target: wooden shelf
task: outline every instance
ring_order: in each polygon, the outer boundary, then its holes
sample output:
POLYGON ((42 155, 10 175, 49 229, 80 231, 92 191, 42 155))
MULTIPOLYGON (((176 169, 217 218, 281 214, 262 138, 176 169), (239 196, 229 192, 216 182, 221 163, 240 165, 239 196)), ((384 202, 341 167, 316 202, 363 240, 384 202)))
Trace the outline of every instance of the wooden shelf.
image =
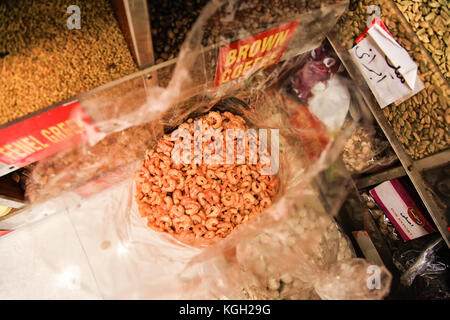
POLYGON ((385 181, 405 176, 407 174, 405 170, 402 166, 397 166, 392 168, 360 178, 356 179, 355 182, 358 189, 362 189, 379 184, 385 181))

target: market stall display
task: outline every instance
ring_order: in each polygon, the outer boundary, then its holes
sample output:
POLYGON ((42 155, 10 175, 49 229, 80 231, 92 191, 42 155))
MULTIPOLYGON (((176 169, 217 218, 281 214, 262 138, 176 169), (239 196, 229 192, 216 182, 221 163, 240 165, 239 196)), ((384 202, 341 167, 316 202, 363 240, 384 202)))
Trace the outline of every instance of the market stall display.
MULTIPOLYGON (((189 82, 180 78, 184 73, 177 71, 178 76, 174 76, 176 69, 175 61, 170 61, 134 74, 123 80, 114 82, 77 97, 79 103, 96 128, 101 132, 96 139, 101 139, 102 135, 106 135, 104 141, 96 145, 87 146, 83 144, 78 148, 64 150, 61 154, 57 154, 37 165, 34 175, 35 179, 29 189, 29 198, 34 201, 39 198, 37 190, 44 185, 48 192, 47 196, 55 195, 62 191, 78 187, 92 179, 97 177, 105 170, 110 170, 125 165, 126 157, 118 157, 116 152, 112 161, 98 161, 93 159, 105 159, 113 154, 108 146, 121 146, 114 143, 119 136, 121 141, 127 141, 133 137, 132 132, 140 131, 139 126, 152 115, 147 113, 142 108, 149 96, 156 96, 161 95, 161 88, 167 88, 171 85, 180 85, 184 92, 178 96, 170 96, 163 103, 197 103, 186 99, 191 96, 205 101, 209 100, 195 93, 204 89, 205 83, 209 88, 214 86, 215 69, 219 61, 218 50, 214 49, 210 50, 198 51, 202 46, 201 39, 194 37, 189 40, 195 45, 186 59, 196 67, 191 70, 192 76, 189 82), (76 173, 63 181, 54 177, 63 171, 70 172, 66 167, 76 169, 76 173), (81 154, 94 154, 98 157, 85 157, 82 164, 76 158, 81 154), (123 133, 125 129, 129 130, 130 135, 123 133)), ((281 54, 278 50, 286 50, 285 56, 297 55, 309 49, 320 42, 325 36, 326 28, 331 28, 333 24, 345 9, 345 2, 334 2, 317 9, 314 5, 310 11, 298 16, 300 23, 291 39, 283 38, 284 43, 273 41, 282 35, 286 37, 286 31, 293 32, 295 24, 289 23, 281 27, 289 26, 288 30, 281 32, 277 32, 277 28, 269 30, 273 33, 254 43, 259 44, 263 41, 272 40, 271 51, 266 50, 255 57, 247 59, 251 62, 256 60, 261 61, 262 56, 272 54, 281 54), (305 26, 318 21, 325 21, 314 36, 305 31, 305 26), (308 38, 306 42, 301 40, 308 38)), ((153 123, 147 132, 150 138, 164 130, 161 125, 153 123)), ((139 160, 138 152, 132 157, 127 157, 128 161, 139 160)), ((236 34, 229 34, 227 41, 237 38, 236 34)), ((205 20, 204 30, 209 30, 209 24, 205 20)), ((41 199, 46 198, 41 189, 40 193, 41 199)), ((128 155, 133 154, 130 147, 127 152, 128 155)), ((243 14, 236 20, 241 22, 243 14)), ((289 22, 289 18, 283 18, 285 22, 289 22)), ((214 4, 212 8, 221 6, 214 4)), ((179 109, 184 107, 180 104, 179 109)))
MULTIPOLYGON (((135 66, 125 60, 117 61, 117 73, 108 72, 104 85, 76 96, 75 109, 70 120, 79 120, 81 113, 88 123, 79 142, 56 151, 31 166, 8 175, 25 194, 28 207, 21 210, 26 216, 8 223, 4 208, 0 229, 14 229, 59 211, 76 208, 88 197, 95 204, 97 194, 112 186, 121 192, 110 204, 98 203, 104 224, 114 231, 119 243, 117 248, 126 248, 129 271, 134 274, 145 264, 156 261, 175 276, 188 298, 255 299, 382 299, 388 295, 393 280, 398 282, 398 272, 392 266, 399 261, 404 274, 416 271, 397 250, 402 238, 414 243, 429 236, 445 236, 440 214, 425 200, 422 206, 424 182, 410 179, 420 194, 392 205, 390 197, 397 188, 387 190, 369 183, 364 196, 368 207, 343 218, 338 213, 353 187, 353 180, 388 172, 386 180, 392 180, 391 172, 402 176, 414 174, 421 162, 408 162, 448 149, 448 85, 409 27, 400 24, 402 16, 390 0, 382 9, 382 18, 389 30, 420 64, 419 76, 425 83, 425 89, 397 106, 389 105, 381 114, 398 137, 392 135, 374 111, 366 89, 342 52, 352 47, 354 39, 365 29, 368 2, 351 2, 345 15, 346 1, 228 1, 198 1, 188 2, 189 13, 183 18, 175 14, 182 4, 174 1, 173 6, 148 4, 157 65, 124 77, 123 68, 135 66), (365 235, 377 252, 382 287, 374 290, 367 283, 367 270, 374 262, 364 257, 349 237, 354 232, 365 235), (231 152, 228 144, 222 149, 219 141, 227 142, 227 129, 245 131, 243 164, 233 155, 242 145, 232 140, 233 158, 237 163, 207 163, 231 152), (194 137, 194 144, 187 146, 189 156, 193 153, 194 164, 177 162, 173 155, 181 140, 175 134, 181 129, 194 137), (401 218, 418 225, 410 238, 397 222, 401 218), (414 208, 398 217, 386 207, 411 207, 420 204, 423 215, 414 208), (270 131, 270 152, 261 151, 263 138, 265 130, 270 131), (258 151, 258 161, 250 161, 252 146, 258 151), (275 165, 276 171, 262 175, 261 170, 275 165), (372 124, 363 114, 369 110, 373 112, 372 124), (423 216, 428 216, 425 230, 416 230, 424 224, 423 216), (390 168, 399 159, 402 167, 390 168), (329 43, 323 39, 330 30, 329 43), (399 151, 400 142, 406 150, 399 151)), ((442 16, 438 24, 446 24, 444 4, 431 1, 428 13, 442 16)), ((129 282, 126 289, 145 299, 146 282, 129 282)), ((435 44, 446 36, 439 30, 427 31, 435 44)), ((93 11, 107 12, 103 24, 113 18, 111 10, 92 5, 93 11)), ((22 140, 16 140, 0 152, 10 154, 13 143, 23 146, 22 140)), ((116 29, 111 42, 124 44, 116 29)), ((448 193, 444 182, 439 182, 439 195, 448 193)), ((100 249, 107 250, 112 244, 104 240, 100 249)), ((79 220, 76 228, 83 228, 89 221, 79 220)), ((3 60, 19 57, 8 51, 3 60)), ((421 19, 405 14, 412 22, 421 19)), ((437 63, 440 51, 432 56, 437 63)), ((109 46, 102 42, 103 53, 109 46)))
MULTIPOLYGON (((306 298, 310 295, 296 295, 299 284, 314 296, 322 298, 381 298, 387 294, 391 279, 389 272, 382 267, 382 290, 370 290, 361 276, 346 291, 328 287, 331 282, 341 289, 368 265, 363 259, 354 259, 348 242, 332 221, 332 216, 338 209, 320 209, 320 195, 328 202, 340 201, 345 192, 345 183, 327 195, 309 188, 318 174, 334 162, 352 126, 330 128, 322 125, 319 115, 311 129, 310 122, 313 117, 308 105, 302 104, 280 88, 279 74, 289 74, 299 66, 297 56, 312 49, 323 40, 327 26, 332 26, 344 9, 343 4, 334 2, 331 7, 317 5, 299 17, 287 15, 275 23, 272 29, 253 37, 255 30, 241 14, 236 13, 235 26, 228 26, 232 33, 224 40, 237 41, 226 45, 219 51, 239 53, 237 60, 249 58, 243 49, 269 41, 275 42, 270 51, 265 48, 260 57, 267 60, 261 67, 235 77, 239 80, 220 86, 214 81, 216 63, 230 67, 218 55, 206 62, 206 56, 217 54, 215 50, 203 52, 201 33, 210 31, 208 22, 218 8, 213 1, 205 8, 204 15, 194 27, 174 67, 169 63, 155 67, 81 97, 79 102, 89 115, 97 130, 87 131, 87 139, 69 150, 63 150, 50 157, 40 160, 32 174, 32 181, 27 189, 34 205, 62 206, 58 199, 69 195, 73 203, 82 200, 75 195, 77 188, 104 173, 128 165, 129 169, 122 195, 113 211, 106 214, 107 223, 113 223, 123 245, 132 248, 139 237, 142 246, 135 251, 143 260, 156 258, 148 253, 173 244, 178 246, 180 254, 195 252, 191 265, 200 269, 210 264, 218 274, 210 273, 186 292, 194 296, 205 293, 215 296, 219 294, 232 298, 242 297, 242 287, 249 289, 251 284, 277 290, 276 277, 288 285, 289 279, 284 273, 292 273, 293 289, 279 292, 280 297, 306 298), (226 177, 228 182, 219 199, 230 214, 217 223, 200 218, 198 225, 215 232, 215 239, 199 252, 188 244, 181 244, 170 234, 152 231, 141 216, 144 212, 153 228, 157 218, 153 210, 159 211, 178 200, 175 194, 177 180, 169 181, 170 175, 161 176, 161 186, 156 176, 156 162, 150 163, 144 156, 145 150, 155 148, 160 169, 163 163, 168 170, 168 135, 186 120, 189 130, 189 118, 194 119, 203 114, 207 114, 206 122, 213 126, 223 123, 223 127, 248 129, 244 123, 260 128, 270 128, 270 158, 278 155, 276 170, 267 178, 251 170, 247 186, 244 181, 238 185, 251 191, 242 196, 243 204, 239 205, 241 197, 234 191, 239 175, 243 179, 245 168, 219 164, 217 178, 226 177), (258 261, 250 257, 258 253, 270 261, 281 252, 287 263, 283 266, 268 266, 271 270, 261 279, 258 275, 258 261), (150 212, 143 210, 142 201, 153 188, 166 192, 166 197, 150 212), (147 75, 159 74, 159 69, 169 68, 173 73, 165 88, 149 82, 147 75), (249 246, 263 230, 282 240, 265 247, 249 246), (311 134, 320 130, 322 137, 320 148, 311 148, 311 134), (295 244, 291 250, 280 251, 289 232, 295 244), (141 160, 145 164, 135 187, 133 174, 141 160), (305 31, 305 23, 320 25, 321 30, 312 36, 311 30, 305 31), (220 288, 208 283, 222 279, 226 287, 220 288), (228 268, 220 263, 224 258, 233 274, 228 274, 228 268), (249 35, 241 35, 242 28, 248 28, 249 35), (303 268, 298 270, 298 260, 302 257, 303 268), (279 61, 277 68, 267 69, 279 61), (245 216, 252 216, 244 224, 245 216), (266 276, 275 277, 269 282, 266 276), (207 285, 208 290, 200 290, 207 285)), ((216 211, 207 204, 218 201, 213 195, 190 194, 209 215, 217 215, 216 211)), ((157 227, 176 232, 193 230, 194 226, 186 223, 180 228, 172 229, 171 221, 161 220, 157 227)), ((195 181, 189 181, 189 171, 183 176, 185 186, 191 182, 205 185, 209 176, 206 170, 204 179, 194 175, 195 181)), ((161 259, 177 259, 172 250, 161 252, 161 259)), ((195 202, 184 205, 184 211, 201 211, 195 202)), ((344 170, 335 169, 332 182, 342 173, 342 179, 348 179, 344 170)), ((345 94, 343 107, 346 112, 350 99, 357 106, 358 102, 345 94)), ((183 282, 189 283, 196 278, 183 273, 183 282)), ((149 150, 146 155, 151 158, 156 154, 149 150)), ((267 156, 259 150, 259 160, 267 156)), ((190 222, 197 218, 186 215, 190 222)), ((221 75, 231 72, 224 68, 221 75)), ((240 70, 237 63, 232 70, 240 70)))
MULTIPOLYGON (((262 52, 258 53, 258 57, 253 57, 251 62, 257 62, 261 62, 261 55, 270 53, 275 54, 279 48, 287 49, 286 58, 296 55, 306 50, 310 49, 319 44, 321 40, 325 37, 326 30, 332 27, 333 24, 341 13, 345 10, 346 3, 342 1, 332 1, 319 8, 317 5, 306 5, 302 4, 302 10, 299 10, 295 15, 289 15, 288 18, 293 20, 290 25, 290 31, 293 31, 293 26, 297 23, 295 19, 299 19, 300 23, 297 29, 300 30, 295 34, 293 42, 286 38, 286 34, 279 32, 273 36, 270 35, 263 39, 260 39, 266 41, 264 46, 260 46, 262 52), (312 37, 306 35, 305 27, 316 25, 314 22, 319 20, 324 22, 321 27, 314 30, 315 35, 312 37)), ((92 90, 101 93, 97 96, 96 94, 87 94, 83 93, 73 96, 74 92, 62 97, 60 92, 64 92, 63 88, 57 86, 56 90, 53 94, 57 94, 59 98, 55 98, 57 102, 45 110, 48 111, 55 109, 62 111, 61 109, 75 107, 80 102, 82 105, 82 109, 86 110, 85 117, 90 122, 96 123, 107 116, 112 117, 111 112, 124 112, 131 111, 130 105, 134 106, 138 105, 138 102, 130 104, 125 102, 126 98, 120 99, 124 102, 119 105, 115 103, 111 103, 111 95, 103 90, 104 88, 97 90, 92 90), (101 95, 104 94, 108 97, 102 99, 101 95), (70 98, 70 99, 63 101, 59 99, 70 98), (66 107, 67 103, 71 105, 71 107, 66 107)), ((197 86, 202 86, 206 82, 210 81, 212 82, 215 76, 215 69, 219 60, 217 48, 206 48, 204 53, 197 56, 195 63, 199 67, 193 71, 197 73, 194 78, 194 82, 190 84, 193 90, 197 86)), ((168 85, 174 70, 175 65, 174 61, 167 61, 166 68, 160 68, 154 69, 154 72, 142 72, 139 76, 135 73, 133 76, 135 79, 134 85, 140 86, 144 92, 144 96, 140 93, 139 93, 145 100, 145 96, 148 92, 148 87, 158 84, 162 87, 166 87, 168 85), (139 77, 145 77, 141 82, 139 77)), ((89 17, 88 24, 84 23, 84 29, 63 29, 66 28, 55 24, 57 22, 52 22, 52 28, 47 28, 49 31, 54 32, 61 31, 64 35, 69 34, 68 40, 72 41, 76 41, 80 40, 83 45, 84 41, 88 41, 87 43, 96 43, 98 42, 91 41, 93 37, 84 37, 83 30, 91 31, 90 24, 92 20, 94 30, 93 34, 95 30, 99 31, 101 29, 101 25, 97 28, 96 22, 100 16, 105 15, 105 18, 98 23, 108 23, 111 28, 118 28, 115 19, 114 23, 105 20, 107 15, 111 15, 110 19, 114 19, 108 5, 108 9, 103 10, 91 20, 90 15, 86 15, 89 17), (73 33, 66 33, 70 31, 73 33)), ((15 136, 3 136, 4 139, 1 142, 0 150, 8 152, 9 148, 13 148, 25 138, 32 133, 22 127, 21 131, 14 128, 15 136)), ((23 162, 2 158, 0 161, 0 175, 6 174, 24 166, 23 162)), ((238 6, 233 8, 232 12, 238 16, 233 22, 242 24, 241 27, 251 27, 246 25, 247 21, 244 17, 248 14, 249 8, 245 6, 238 6)), ((214 19, 228 19, 227 17, 230 12, 221 8, 225 3, 220 2, 213 5, 220 8, 214 18, 210 19, 204 33, 207 34, 211 29, 211 23, 214 24, 214 19)), ((220 41, 225 44, 228 42, 241 38, 248 35, 233 33, 232 31, 236 26, 229 25, 228 27, 229 31, 221 35, 220 41)), ((47 119, 46 123, 53 122, 47 125, 50 126, 60 125, 61 120, 71 121, 68 119, 57 119, 47 112, 43 111, 42 117, 47 119)), ((117 13, 121 19, 121 27, 126 29, 127 25, 123 20, 125 11, 121 11, 118 9, 122 8, 119 1, 114 1, 114 8, 119 11, 117 13)), ((83 67, 81 71, 75 73, 78 75, 82 75, 84 80, 77 79, 73 78, 77 86, 82 86, 84 82, 83 81, 90 78, 84 74, 90 70, 87 68, 83 67)), ((49 35, 45 33, 45 37, 40 40, 43 46, 51 46, 52 41, 47 38, 51 38, 53 34, 49 35)), ((19 123, 15 123, 5 119, 4 129, 10 130, 12 126, 24 121, 24 119, 22 118, 17 120, 19 123)), ((128 27, 131 28, 130 23, 145 23, 140 15, 138 19, 128 21, 128 27)), ((5 53, 3 61, 9 61, 8 59, 12 57, 22 57, 22 55, 10 55, 5 53)), ((79 59, 79 63, 69 63, 73 67, 83 66, 86 62, 79 59)), ((121 88, 124 90, 123 95, 127 95, 129 92, 131 96, 136 92, 133 90, 127 90, 126 86, 121 88)), ((270 24, 266 27, 271 27, 279 25, 280 22, 272 18, 270 24)), ((30 114, 30 120, 37 120, 34 118, 41 115, 41 111, 30 114)), ((39 99, 43 98, 47 99, 51 95, 44 92, 39 93, 39 99)), ((38 4, 29 7, 31 14, 33 10, 41 10, 38 4)), ((70 89, 76 86, 67 81, 66 76, 65 76, 64 85, 69 85, 70 89)), ((258 32, 264 30, 259 26, 256 30, 253 25, 251 32, 258 32)), ((56 87, 53 84, 51 85, 46 85, 44 90, 49 90, 56 87)), ((95 71, 96 73, 96 79, 100 79, 99 75, 106 72, 100 71, 95 71)), ((120 48, 126 49, 126 47, 115 46, 113 50, 117 53, 120 48)), ((244 69, 237 63, 235 71, 237 71, 244 69)), ((40 157, 32 155, 33 161, 38 161, 42 156, 40 157)), ((9 99, 15 99, 21 96, 8 95, 9 99)), ((83 57, 95 58, 97 56, 93 54, 91 55, 84 55, 83 57)), ((43 81, 31 81, 35 85, 40 85, 43 81)), ((60 5, 64 6, 66 3, 53 3, 56 7, 60 5)), ((102 66, 102 63, 94 63, 95 68, 102 66)), ((287 22, 287 18, 280 15, 277 16, 287 22)), ((121 62, 120 67, 129 65, 125 62, 121 62)), ((26 102, 27 109, 34 103, 26 102)), ((108 69, 106 73, 110 76, 114 74, 108 69)), ((25 113, 12 117, 15 119, 24 115, 25 113)), ((263 59, 264 64, 255 67, 262 67, 268 62, 263 59)), ((113 41, 115 37, 108 36, 109 41, 113 41)), ((120 32, 117 29, 115 35, 121 36, 120 32)), ((144 50, 146 52, 140 52, 144 55, 148 55, 150 53, 144 50)), ((133 7, 131 13, 136 13, 136 8, 133 7)), ((79 46, 71 51, 76 51, 83 46, 79 46)), ((101 4, 96 4, 93 8, 93 10, 97 8, 101 4)), ((111 77, 113 78, 107 78, 107 81, 113 80, 116 76, 111 77)), ((42 123, 44 122, 40 119, 34 123, 42 123)), ((39 108, 45 108, 46 103, 41 105, 39 108)), ((130 38, 130 34, 126 32, 127 39, 130 38)), ((135 34, 135 38, 143 35, 141 34, 135 34)), ((281 57, 283 52, 279 52, 279 60, 281 57)), ((32 111, 36 111, 38 108, 33 107, 32 111)), ((87 90, 85 88, 78 91, 78 92, 87 90)), ((114 68, 114 63, 109 65, 114 68)), ((53 38, 59 41, 57 36, 53 38)), ((8 86, 13 85, 9 81, 8 86)), ((97 83, 93 86, 97 86, 101 83, 97 83)), ((10 101, 3 100, 7 103, 12 102, 10 101)), ((53 50, 56 55, 58 51, 53 50)), ((132 82, 128 82, 128 88, 131 83, 132 82)), ((42 127, 43 130, 47 130, 47 128, 42 127)), ((103 128, 99 128, 99 130, 106 130, 103 128)), ((137 60, 139 60, 140 55, 138 55, 137 60)), ((239 57, 238 62, 243 57, 239 57)), ((120 95, 116 95, 117 100, 120 95)), ((30 149, 26 145, 24 148, 30 149)), ((97 37, 96 32, 93 36, 97 37)), ((6 112, 7 108, 2 109, 6 112)), ((217 40, 217 36, 214 40, 213 42, 217 40)), ((83 52, 88 52, 88 50, 84 50, 83 52)), ((98 49, 94 52, 100 52, 98 49)), ((238 76, 242 77, 243 75, 239 74, 238 76)), ((82 113, 85 111, 81 110, 79 111, 82 113)), ((141 1, 139 4, 144 5, 141 1)), ((101 38, 100 34, 97 38, 101 38)), ((154 52, 150 52, 152 56, 154 52)), ((102 60, 106 60, 103 56, 102 60)), ((27 94, 27 98, 31 97, 27 94)), ((50 64, 47 65, 54 65, 54 63, 50 64)), ((110 129, 105 129, 109 132, 110 129)), ((200 49, 201 45, 197 47, 200 49)), ((250 63, 248 60, 246 64, 250 63)), ((121 72, 120 76, 124 74, 121 72)), ((19 107, 15 112, 20 109, 19 107)), ((41 145, 44 146, 45 142, 41 145)), ((292 37, 292 33, 289 37, 292 37)), ((121 58, 117 56, 115 58, 121 58)), ((235 78, 233 73, 233 79, 235 78)), ((51 154, 51 152, 46 153, 51 154)), ((284 26, 279 27, 283 28, 284 26)))

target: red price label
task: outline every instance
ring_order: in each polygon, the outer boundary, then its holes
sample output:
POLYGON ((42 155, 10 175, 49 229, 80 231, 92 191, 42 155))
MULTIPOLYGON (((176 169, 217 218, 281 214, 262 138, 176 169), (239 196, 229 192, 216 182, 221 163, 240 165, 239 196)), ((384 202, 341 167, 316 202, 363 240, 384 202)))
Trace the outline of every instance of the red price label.
POLYGON ((97 131, 91 120, 84 110, 78 102, 73 103, 61 106, 10 126, 0 130, 0 161, 9 165, 14 165, 18 167, 22 167, 42 159, 74 145, 85 139, 88 128, 97 131))
POLYGON ((228 82, 234 80, 244 77, 260 69, 279 62, 286 49, 299 22, 298 20, 270 30, 269 30, 248 38, 233 43, 220 49, 219 58, 216 73, 215 82, 215 86, 219 86, 228 82))

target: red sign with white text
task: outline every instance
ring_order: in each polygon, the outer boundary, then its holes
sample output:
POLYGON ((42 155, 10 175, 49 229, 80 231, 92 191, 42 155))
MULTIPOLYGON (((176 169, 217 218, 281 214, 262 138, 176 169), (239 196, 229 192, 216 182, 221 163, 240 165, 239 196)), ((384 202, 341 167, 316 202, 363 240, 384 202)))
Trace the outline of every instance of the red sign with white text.
POLYGON ((76 102, 60 106, 0 130, 0 161, 9 165, 14 165, 18 167, 22 167, 42 159, 74 145, 80 142, 85 138, 88 127, 98 132, 91 120, 77 100, 76 102))
POLYGON ((219 58, 216 73, 215 82, 215 86, 219 86, 233 80, 244 77, 260 69, 279 62, 286 49, 300 20, 295 21, 242 40, 233 43, 220 49, 219 58))

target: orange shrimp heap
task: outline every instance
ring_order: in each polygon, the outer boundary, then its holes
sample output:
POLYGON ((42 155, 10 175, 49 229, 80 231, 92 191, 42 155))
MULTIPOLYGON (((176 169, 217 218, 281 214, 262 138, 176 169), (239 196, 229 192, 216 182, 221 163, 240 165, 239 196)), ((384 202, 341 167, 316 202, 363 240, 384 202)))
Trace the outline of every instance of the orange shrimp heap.
MULTIPOLYGON (((140 169, 136 175, 136 200, 138 204, 140 215, 147 218, 147 226, 154 230, 191 238, 223 238, 229 235, 233 230, 253 216, 258 214, 270 206, 277 187, 278 181, 273 175, 260 175, 261 163, 249 164, 247 147, 245 164, 176 164, 172 161, 171 154, 174 144, 170 135, 164 135, 152 149, 147 151, 140 169)), ((244 119, 229 112, 211 112, 206 115, 195 119, 202 121, 203 132, 211 127, 220 130, 224 137, 223 149, 226 153, 225 129, 248 129, 244 119)), ((194 120, 190 119, 178 127, 186 129, 194 136, 194 120)), ((203 149, 209 143, 203 142, 203 149)))

